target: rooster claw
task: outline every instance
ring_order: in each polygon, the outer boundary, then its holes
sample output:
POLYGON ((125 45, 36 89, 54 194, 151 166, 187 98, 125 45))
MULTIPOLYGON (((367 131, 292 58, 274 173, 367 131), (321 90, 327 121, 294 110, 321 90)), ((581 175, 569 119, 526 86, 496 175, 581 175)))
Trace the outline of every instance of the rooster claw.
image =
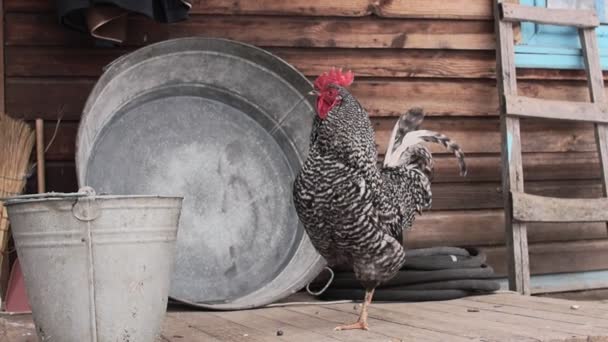
POLYGON ((369 329, 367 322, 362 321, 358 321, 358 322, 352 324, 339 326, 335 328, 334 327, 334 331, 350 330, 354 330, 358 329, 368 331, 369 329))

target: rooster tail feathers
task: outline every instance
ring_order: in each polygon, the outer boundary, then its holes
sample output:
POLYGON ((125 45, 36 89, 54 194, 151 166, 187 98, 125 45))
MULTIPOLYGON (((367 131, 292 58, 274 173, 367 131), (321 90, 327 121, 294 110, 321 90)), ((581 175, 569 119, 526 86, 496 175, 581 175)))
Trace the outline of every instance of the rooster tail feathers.
POLYGON ((454 154, 458 160, 460 173, 462 176, 466 176, 467 170, 464 158, 464 154, 459 145, 446 136, 437 132, 426 130, 417 130, 425 117, 422 108, 417 107, 413 107, 400 117, 393 129, 386 152, 384 166, 391 167, 397 167, 401 165, 412 166, 417 167, 426 174, 432 177, 433 161, 430 151, 421 143, 426 142, 431 142, 443 145, 446 149, 454 154))
POLYGON ((421 152, 425 150, 418 148, 411 149, 416 145, 420 144, 423 142, 428 142, 437 143, 443 146, 450 152, 454 153, 458 161, 460 173, 462 176, 466 176, 467 170, 464 158, 464 154, 459 145, 446 136, 437 132, 426 130, 416 130, 407 133, 399 144, 393 149, 393 153, 387 156, 385 162, 385 166, 392 167, 397 167, 401 165, 411 163, 411 158, 419 158, 418 153, 411 153, 417 150, 421 152))
POLYGON ((395 146, 393 147, 395 148, 399 145, 405 136, 410 132, 417 130, 424 118, 424 114, 422 108, 417 107, 413 107, 405 113, 400 117, 397 123, 397 133, 394 139, 395 146))
POLYGON ((466 176, 467 172, 466 164, 464 158, 464 153, 458 144, 445 135, 436 132, 430 131, 425 131, 431 134, 421 136, 421 139, 427 142, 432 142, 437 143, 442 145, 450 152, 454 154, 458 161, 460 174, 462 176, 466 176))
POLYGON ((424 118, 424 113, 422 109, 418 107, 414 107, 409 109, 406 113, 402 114, 398 121, 393 128, 388 144, 387 149, 385 155, 385 160, 390 158, 391 155, 402 142, 405 136, 409 133, 418 129, 424 118))

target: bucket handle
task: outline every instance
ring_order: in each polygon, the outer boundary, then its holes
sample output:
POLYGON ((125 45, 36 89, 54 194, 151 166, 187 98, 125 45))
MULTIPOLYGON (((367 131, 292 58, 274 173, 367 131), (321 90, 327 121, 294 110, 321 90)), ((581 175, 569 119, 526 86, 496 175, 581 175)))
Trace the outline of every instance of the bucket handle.
POLYGON ((77 198, 89 196, 95 196, 96 194, 95 190, 89 186, 85 186, 80 188, 78 192, 70 193, 61 193, 53 192, 34 194, 22 195, 10 197, 0 198, 0 201, 31 199, 57 198, 77 198))
POLYGON ((72 208, 72 212, 75 218, 79 219, 78 220, 86 222, 95 220, 99 216, 100 212, 100 208, 95 199, 96 194, 94 189, 90 187, 87 186, 80 188, 78 194, 84 194, 84 196, 77 196, 78 199, 72 208))
POLYGON ((16 200, 27 199, 33 199, 56 198, 76 198, 88 196, 89 194, 82 192, 69 193, 65 193, 47 192, 49 193, 32 194, 15 196, 11 197, 4 197, 0 198, 0 201, 16 200))

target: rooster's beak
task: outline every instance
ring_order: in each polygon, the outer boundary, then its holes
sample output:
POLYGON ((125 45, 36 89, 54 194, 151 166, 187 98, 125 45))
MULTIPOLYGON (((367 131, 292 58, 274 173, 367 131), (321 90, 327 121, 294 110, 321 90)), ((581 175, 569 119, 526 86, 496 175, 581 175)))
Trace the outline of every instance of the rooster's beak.
POLYGON ((313 96, 317 96, 321 94, 316 90, 312 89, 314 90, 312 90, 307 94, 313 96))

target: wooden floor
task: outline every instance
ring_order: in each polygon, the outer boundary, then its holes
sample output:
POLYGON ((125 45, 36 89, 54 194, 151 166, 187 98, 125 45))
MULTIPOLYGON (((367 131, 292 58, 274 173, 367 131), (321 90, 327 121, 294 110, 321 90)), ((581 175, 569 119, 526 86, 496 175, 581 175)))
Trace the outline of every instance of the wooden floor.
MULTIPOLYGON (((496 294, 449 301, 395 304, 391 303, 374 304, 370 311, 370 331, 332 331, 336 325, 355 320, 358 307, 354 304, 313 305, 277 307, 246 311, 222 312, 171 311, 167 315, 159 341, 183 342, 192 341, 222 342, 227 341, 292 341, 296 342, 337 341, 497 341, 608 341, 608 304, 593 302, 578 302, 551 298, 525 297, 509 293, 496 294)), ((30 316, 0 316, 0 342, 37 342, 30 316)))

